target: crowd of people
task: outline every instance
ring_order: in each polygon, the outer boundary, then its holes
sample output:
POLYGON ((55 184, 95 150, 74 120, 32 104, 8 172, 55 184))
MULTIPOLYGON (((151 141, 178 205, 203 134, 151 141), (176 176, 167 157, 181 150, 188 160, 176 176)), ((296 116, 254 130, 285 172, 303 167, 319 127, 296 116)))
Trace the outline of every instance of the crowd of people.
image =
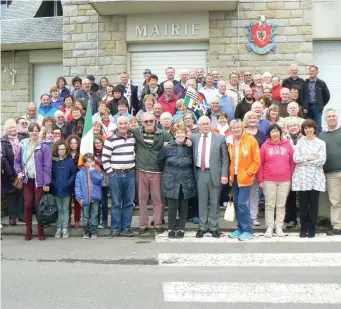
MULTIPOLYGON (((309 78, 305 80, 298 76, 298 67, 295 63, 289 67, 290 76, 281 83, 279 77, 268 72, 252 76, 251 72, 232 72, 225 81, 217 70, 205 75, 203 68, 192 71, 180 70, 179 80, 175 80, 175 70, 170 67, 165 70, 167 80, 159 84, 159 78, 148 69, 143 72, 145 82, 138 86, 133 85, 128 73, 120 74, 121 83, 113 86, 105 76, 96 85, 94 76, 89 75, 84 79, 75 77, 69 90, 65 77, 59 77, 48 93, 42 94, 39 108, 34 102, 28 105, 26 114, 16 120, 8 119, 5 124, 5 133, 1 140, 1 190, 8 198, 9 225, 15 225, 18 220, 26 223, 26 240, 32 239, 32 217, 45 192, 53 193, 58 210, 55 238, 67 238, 72 225, 71 218, 73 214, 75 228, 84 228, 83 238, 97 239, 97 230, 111 225, 110 239, 121 235, 134 236, 131 226, 134 205, 139 205, 139 234, 144 234, 153 225, 157 234, 164 233, 164 208, 168 206, 168 238, 183 238, 187 220, 200 225, 196 237, 201 238, 206 232, 217 238, 221 235, 219 225, 220 206, 226 206, 232 191, 238 226, 229 236, 243 241, 253 238, 253 226, 259 225, 259 203, 265 203, 265 237, 284 236, 283 229, 298 226, 296 202, 299 201, 300 237, 315 237, 319 193, 328 190, 330 204, 331 226, 328 235, 341 235, 341 132, 336 111, 330 108, 325 110, 326 130, 322 132, 321 123, 322 112, 331 97, 326 83, 318 78, 318 68, 313 64, 308 71, 309 78), (80 148, 87 108, 91 109, 93 125, 93 150, 80 158, 80 148), (189 107, 186 92, 193 89, 209 106, 205 114, 189 107), (153 208, 153 221, 149 222, 148 203, 151 198, 153 208), (15 179, 23 180, 23 191, 12 186, 15 179), (108 222, 108 195, 111 199, 111 222, 108 222)), ((44 226, 38 223, 38 238, 45 240, 44 226)))

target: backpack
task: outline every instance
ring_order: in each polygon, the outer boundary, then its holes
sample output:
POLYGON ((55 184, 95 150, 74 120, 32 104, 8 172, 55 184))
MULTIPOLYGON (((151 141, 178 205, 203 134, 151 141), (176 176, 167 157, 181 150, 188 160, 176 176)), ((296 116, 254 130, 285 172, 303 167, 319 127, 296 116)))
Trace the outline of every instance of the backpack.
POLYGON ((38 223, 40 223, 44 225, 47 225, 56 222, 58 217, 58 211, 57 206, 55 202, 54 196, 51 194, 44 194, 40 202, 39 206, 37 210, 36 216, 38 223))

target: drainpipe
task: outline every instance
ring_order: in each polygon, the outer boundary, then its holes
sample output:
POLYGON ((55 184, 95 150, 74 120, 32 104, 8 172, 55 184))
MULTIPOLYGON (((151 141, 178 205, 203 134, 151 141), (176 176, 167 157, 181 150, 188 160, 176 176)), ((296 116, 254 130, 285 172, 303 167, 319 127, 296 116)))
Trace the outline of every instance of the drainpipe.
POLYGON ((240 18, 240 8, 239 3, 238 1, 237 8, 237 17, 238 21, 237 32, 237 50, 238 50, 237 52, 238 56, 237 61, 238 59, 238 73, 240 70, 240 24, 239 26, 240 18))
POLYGON ((98 66, 99 50, 99 15, 97 11, 97 53, 96 62, 96 66, 98 66))

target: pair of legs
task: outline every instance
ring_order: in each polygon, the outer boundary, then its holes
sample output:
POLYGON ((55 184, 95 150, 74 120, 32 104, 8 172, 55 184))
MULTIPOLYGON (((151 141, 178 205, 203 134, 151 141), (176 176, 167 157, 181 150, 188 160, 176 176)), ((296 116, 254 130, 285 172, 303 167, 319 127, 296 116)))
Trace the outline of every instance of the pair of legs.
POLYGON ((23 192, 24 191, 15 189, 15 191, 7 194, 8 198, 8 205, 9 223, 11 224, 15 224, 16 220, 23 221, 24 221, 24 197, 23 192))
POLYGON ((72 201, 74 204, 74 219, 76 227, 80 228, 81 212, 81 207, 78 201, 76 200, 74 190, 74 185, 72 188, 72 193, 69 204, 69 220, 70 226, 71 228, 71 224, 72 206, 72 201))
POLYGON ((300 212, 300 216, 301 230, 300 237, 314 237, 316 232, 316 226, 318 211, 319 191, 313 190, 307 191, 298 191, 299 197, 300 212))
POLYGON ((84 234, 89 235, 95 235, 97 234, 98 222, 98 217, 99 201, 95 201, 90 203, 90 205, 84 205, 82 206, 83 212, 83 226, 84 234))

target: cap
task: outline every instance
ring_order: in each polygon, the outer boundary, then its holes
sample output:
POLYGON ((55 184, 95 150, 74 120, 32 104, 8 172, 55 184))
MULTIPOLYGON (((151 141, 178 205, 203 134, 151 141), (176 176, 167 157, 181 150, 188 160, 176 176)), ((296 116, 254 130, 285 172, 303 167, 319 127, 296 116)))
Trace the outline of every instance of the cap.
POLYGON ((151 70, 149 69, 145 69, 143 73, 144 74, 152 74, 151 70))
POLYGON ((92 80, 90 81, 95 81, 95 77, 92 75, 87 75, 87 79, 92 80))

